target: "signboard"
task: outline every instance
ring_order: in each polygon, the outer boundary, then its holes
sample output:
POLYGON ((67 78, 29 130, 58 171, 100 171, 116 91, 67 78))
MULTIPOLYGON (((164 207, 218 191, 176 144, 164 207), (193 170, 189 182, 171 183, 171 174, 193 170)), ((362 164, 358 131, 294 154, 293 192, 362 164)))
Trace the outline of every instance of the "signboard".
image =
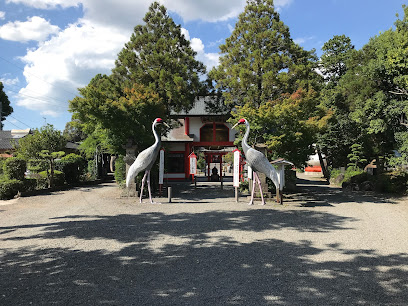
POLYGON ((253 173, 252 169, 248 164, 248 179, 252 180, 253 178, 253 173))
POLYGON ((164 172, 164 149, 161 149, 160 151, 159 168, 159 184, 161 185, 163 184, 164 172))
POLYGON ((234 168, 233 177, 233 186, 235 187, 239 187, 239 183, 240 183, 239 179, 240 171, 240 151, 238 150, 234 150, 234 163, 233 170, 234 168))
POLYGON ((197 173, 197 157, 194 153, 194 152, 189 155, 189 162, 190 166, 189 173, 191 175, 196 175, 197 173))

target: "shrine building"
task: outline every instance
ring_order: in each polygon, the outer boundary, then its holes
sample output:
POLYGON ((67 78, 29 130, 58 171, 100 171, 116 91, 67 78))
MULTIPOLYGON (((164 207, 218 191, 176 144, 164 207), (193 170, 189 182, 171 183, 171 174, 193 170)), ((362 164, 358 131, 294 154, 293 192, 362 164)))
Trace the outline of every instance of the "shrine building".
POLYGON ((162 144, 166 151, 166 170, 164 176, 165 179, 174 180, 185 180, 190 177, 189 168, 189 155, 193 152, 198 153, 203 152, 208 166, 206 170, 206 176, 210 178, 210 167, 218 167, 219 175, 223 176, 222 165, 222 156, 233 151, 236 147, 234 143, 236 131, 231 129, 231 124, 225 121, 230 117, 229 112, 214 112, 208 111, 206 106, 208 101, 213 98, 210 96, 204 96, 196 99, 194 106, 190 111, 186 112, 171 113, 172 119, 178 120, 181 126, 171 130, 167 136, 162 136, 162 144))

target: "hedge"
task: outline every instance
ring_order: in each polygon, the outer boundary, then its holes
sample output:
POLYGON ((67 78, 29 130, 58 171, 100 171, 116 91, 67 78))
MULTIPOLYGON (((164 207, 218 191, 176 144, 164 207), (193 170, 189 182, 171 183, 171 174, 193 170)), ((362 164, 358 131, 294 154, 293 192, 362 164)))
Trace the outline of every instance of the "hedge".
POLYGON ((5 200, 14 198, 18 193, 18 192, 23 190, 23 182, 19 180, 15 179, 5 179, 7 180, 0 181, 0 199, 5 200))
POLYGON ((6 160, 3 166, 4 168, 4 173, 6 177, 10 180, 20 180, 20 181, 24 180, 24 176, 26 169, 27 164, 25 160, 19 158, 13 157, 11 157, 6 160))

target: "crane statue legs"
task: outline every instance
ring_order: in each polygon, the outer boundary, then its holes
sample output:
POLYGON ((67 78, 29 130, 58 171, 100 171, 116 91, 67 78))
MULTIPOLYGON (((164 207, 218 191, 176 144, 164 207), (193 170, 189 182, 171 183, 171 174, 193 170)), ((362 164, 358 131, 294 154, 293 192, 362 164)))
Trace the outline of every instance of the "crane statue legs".
POLYGON ((141 171, 145 170, 145 173, 143 177, 140 195, 140 203, 142 203, 142 199, 144 184, 146 180, 147 182, 150 203, 153 204, 151 193, 150 178, 150 172, 153 165, 157 157, 161 145, 161 141, 159 136, 155 128, 159 124, 163 124, 169 127, 161 118, 156 118, 152 125, 152 129, 155 139, 155 143, 151 146, 144 150, 139 154, 134 162, 129 169, 126 180, 126 186, 129 188, 131 182, 141 171))
POLYGON ((261 184, 260 180, 256 172, 260 172, 263 173, 272 180, 278 191, 279 189, 279 180, 277 172, 273 165, 271 165, 265 155, 259 151, 254 149, 247 144, 247 140, 249 135, 250 127, 249 123, 246 119, 242 118, 232 128, 233 130, 237 125, 246 124, 246 131, 244 136, 242 140, 242 146, 245 156, 247 162, 253 170, 254 177, 251 198, 249 205, 253 205, 254 197, 255 185, 257 181, 260 190, 261 198, 261 205, 265 205, 261 184))

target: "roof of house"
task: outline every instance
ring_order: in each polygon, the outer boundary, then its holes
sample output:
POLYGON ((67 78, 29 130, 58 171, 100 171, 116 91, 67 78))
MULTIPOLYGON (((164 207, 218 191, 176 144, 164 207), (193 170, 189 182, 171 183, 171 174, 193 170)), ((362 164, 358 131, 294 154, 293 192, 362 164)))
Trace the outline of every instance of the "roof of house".
POLYGON ((195 139, 185 134, 184 126, 181 126, 170 130, 168 134, 165 136, 161 136, 161 140, 165 142, 191 142, 195 139))
POLYGON ((29 129, 21 130, 1 130, 0 133, 0 149, 5 150, 9 150, 14 148, 13 144, 13 140, 17 141, 31 133, 31 129, 27 128, 29 129))

